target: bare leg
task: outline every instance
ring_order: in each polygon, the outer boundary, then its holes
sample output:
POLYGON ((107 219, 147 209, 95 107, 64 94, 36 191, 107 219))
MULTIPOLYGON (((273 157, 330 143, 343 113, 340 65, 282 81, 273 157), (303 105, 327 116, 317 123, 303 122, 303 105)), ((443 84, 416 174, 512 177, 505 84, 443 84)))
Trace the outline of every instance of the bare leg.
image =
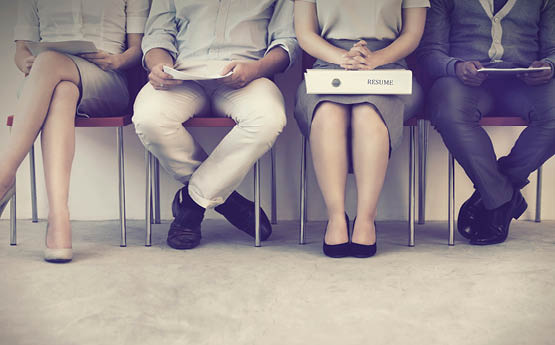
POLYGON ((374 225, 379 197, 384 181, 388 163, 389 149, 389 139, 387 127, 373 106, 366 104, 353 106, 352 115, 353 141, 353 165, 357 188, 357 217, 354 226, 352 239, 354 243, 370 245, 376 243, 376 238, 374 225))
POLYGON ((345 221, 345 188, 348 171, 347 135, 350 119, 350 107, 330 102, 324 102, 317 107, 311 129, 310 142, 314 166, 318 183, 323 195, 327 210, 329 222, 324 242, 331 245, 344 243, 348 241, 347 225, 345 221))
POLYGON ((0 196, 4 195, 7 190, 13 183, 17 169, 29 151, 39 132, 44 123, 52 98, 53 92, 60 81, 69 81, 79 86, 80 80, 79 73, 73 61, 66 56, 55 52, 44 52, 37 57, 26 82, 16 108, 14 123, 9 141, 0 154, 1 159, 0 168, 0 196))
POLYGON ((68 203, 70 176, 75 147, 75 127, 74 122, 76 107, 79 97, 79 89, 73 82, 61 81, 55 89, 43 129, 41 137, 46 186, 49 204, 47 248, 71 248, 71 232, 68 203))

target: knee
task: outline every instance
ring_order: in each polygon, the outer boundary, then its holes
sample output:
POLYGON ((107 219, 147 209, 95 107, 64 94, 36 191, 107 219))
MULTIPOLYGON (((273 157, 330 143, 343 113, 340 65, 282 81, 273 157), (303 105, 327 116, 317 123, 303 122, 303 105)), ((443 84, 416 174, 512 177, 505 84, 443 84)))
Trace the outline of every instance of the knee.
POLYGON ((388 136, 388 129, 379 113, 373 106, 367 105, 360 105, 353 108, 352 121, 352 125, 353 133, 356 135, 357 132, 362 132, 370 135, 374 137, 378 136, 382 137, 384 136, 388 136))
POLYGON ((428 111, 431 122, 438 130, 445 128, 449 128, 458 124, 477 122, 480 120, 481 116, 477 106, 477 101, 472 98, 455 78, 441 78, 436 81, 430 90, 428 102, 428 111))
POLYGON ((54 51, 44 51, 37 56, 34 62, 30 74, 37 74, 54 76, 59 74, 62 72, 63 68, 61 61, 66 57, 65 55, 54 51))
POLYGON ((271 147, 286 125, 286 115, 284 109, 272 109, 274 110, 265 109, 264 113, 261 112, 257 115, 252 117, 252 121, 239 125, 252 134, 252 138, 255 144, 264 145, 271 147))
POLYGON ((52 100, 54 102, 65 102, 69 101, 75 103, 78 99, 80 94, 78 86, 72 82, 66 81, 62 81, 58 83, 54 90, 52 100))
POLYGON ((312 130, 323 131, 336 131, 341 128, 347 129, 349 123, 348 118, 342 110, 339 105, 331 102, 323 102, 317 106, 317 107, 314 111, 314 117, 312 123, 312 130))
POLYGON ((168 120, 168 117, 164 115, 167 110, 163 106, 148 90, 151 86, 148 83, 139 93, 135 101, 132 121, 135 127, 136 132, 141 138, 146 137, 150 137, 154 138, 160 136, 163 128, 172 126, 176 128, 183 125, 177 121, 173 122, 168 120))

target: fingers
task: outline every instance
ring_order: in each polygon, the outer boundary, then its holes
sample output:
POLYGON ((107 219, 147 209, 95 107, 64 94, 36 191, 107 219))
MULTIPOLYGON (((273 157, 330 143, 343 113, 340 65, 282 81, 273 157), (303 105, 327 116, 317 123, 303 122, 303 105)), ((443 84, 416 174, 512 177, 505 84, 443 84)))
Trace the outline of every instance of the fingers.
POLYGON ((367 46, 367 42, 365 40, 361 40, 359 41, 356 43, 355 43, 353 47, 356 47, 367 46))
POLYGON ((237 66, 239 62, 235 61, 233 61, 226 65, 222 70, 220 74, 223 75, 225 75, 229 73, 234 70, 236 66, 237 66))
POLYGON ((365 58, 369 57, 372 53, 366 46, 354 46, 347 54, 347 56, 353 57, 356 56, 361 56, 365 58))
POLYGON ((95 53, 88 53, 80 54, 79 56, 86 59, 102 59, 108 57, 110 54, 104 51, 100 51, 102 50, 99 51, 95 53))
POLYGON ((151 71, 149 75, 149 81, 154 88, 158 90, 167 90, 176 86, 183 84, 182 80, 175 79, 170 75, 163 71, 163 65, 156 65, 151 71))

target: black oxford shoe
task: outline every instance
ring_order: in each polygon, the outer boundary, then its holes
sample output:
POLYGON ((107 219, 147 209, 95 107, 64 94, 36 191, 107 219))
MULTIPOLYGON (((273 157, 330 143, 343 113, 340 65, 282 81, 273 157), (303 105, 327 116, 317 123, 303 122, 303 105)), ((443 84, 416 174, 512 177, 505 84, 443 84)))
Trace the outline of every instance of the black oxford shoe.
POLYGON ((497 208, 492 210, 487 210, 481 221, 479 223, 480 226, 476 234, 471 239, 470 244, 475 245, 490 245, 504 242, 508 236, 510 224, 513 218, 518 219, 523 214, 527 207, 527 204, 520 191, 516 190, 513 194, 513 198, 508 202, 497 208))
POLYGON ((458 231, 464 238, 469 239, 473 238, 476 234, 476 227, 475 225, 484 214, 486 210, 479 192, 476 190, 467 201, 464 202, 460 209, 458 216, 457 223, 457 227, 458 231))
MULTIPOLYGON (((224 203, 216 207, 215 210, 226 218, 232 225, 254 238, 255 236, 255 203, 245 198, 238 193, 234 191, 227 199, 224 203)), ((262 241, 268 240, 272 232, 272 228, 269 220, 264 211, 260 208, 260 237, 262 241)))
POLYGON ((199 245, 201 238, 201 225, 204 215, 205 209, 195 203, 188 194, 188 185, 187 185, 177 192, 172 203, 172 212, 175 220, 171 223, 167 238, 167 242, 170 247, 181 250, 194 248, 199 245))

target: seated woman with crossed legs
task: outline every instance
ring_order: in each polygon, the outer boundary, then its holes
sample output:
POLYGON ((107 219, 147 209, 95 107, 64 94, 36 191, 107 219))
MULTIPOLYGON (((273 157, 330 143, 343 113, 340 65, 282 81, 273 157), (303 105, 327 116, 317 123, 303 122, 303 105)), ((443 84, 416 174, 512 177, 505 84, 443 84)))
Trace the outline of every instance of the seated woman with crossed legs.
POLYGON ((75 145, 74 119, 76 115, 93 117, 119 115, 126 109, 129 99, 126 80, 122 71, 139 63, 141 56, 140 47, 149 6, 149 0, 104 0, 80 2, 80 6, 76 6, 74 1, 23 0, 19 4, 17 25, 15 29, 16 52, 15 64, 27 76, 19 96, 11 135, 6 147, 2 148, 0 156, 0 215, 13 194, 16 172, 40 132, 49 209, 46 241, 45 260, 55 262, 66 262, 72 259, 72 247, 68 200, 70 175, 75 145), (26 42, 52 42, 82 40, 92 41, 99 50, 95 53, 76 56, 50 51, 43 52, 34 57, 27 47, 26 42))

